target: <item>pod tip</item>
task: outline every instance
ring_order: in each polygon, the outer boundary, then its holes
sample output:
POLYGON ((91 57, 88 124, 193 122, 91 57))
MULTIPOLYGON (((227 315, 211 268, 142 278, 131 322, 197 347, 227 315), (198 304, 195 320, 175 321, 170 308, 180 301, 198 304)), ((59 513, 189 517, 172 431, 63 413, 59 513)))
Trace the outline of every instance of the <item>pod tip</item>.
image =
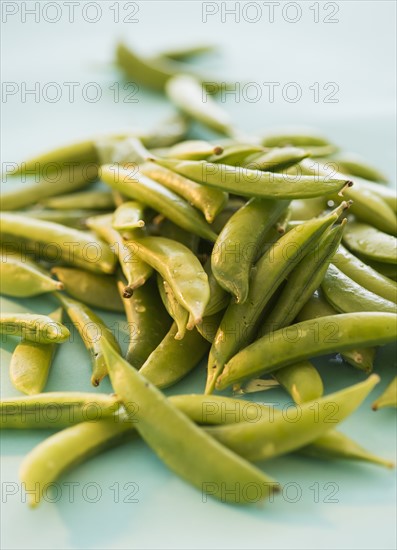
POLYGON ((125 286, 123 290, 123 298, 124 298, 128 299, 132 297, 133 293, 133 289, 131 287, 127 286, 125 286))
POLYGON ((219 155, 223 153, 224 149, 220 146, 215 146, 213 150, 213 152, 215 155, 219 155))

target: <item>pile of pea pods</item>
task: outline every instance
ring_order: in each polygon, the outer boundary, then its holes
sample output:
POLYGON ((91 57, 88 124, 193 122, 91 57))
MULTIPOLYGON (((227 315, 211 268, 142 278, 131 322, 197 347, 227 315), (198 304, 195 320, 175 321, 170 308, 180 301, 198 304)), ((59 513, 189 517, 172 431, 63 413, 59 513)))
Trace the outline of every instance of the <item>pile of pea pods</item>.
MULTIPOLYGON (((397 340, 396 198, 383 174, 356 155, 343 154, 328 139, 312 131, 279 130, 251 136, 236 129, 213 95, 203 96, 203 78, 193 71, 188 60, 211 49, 206 46, 182 49, 145 59, 121 43, 116 50, 116 63, 129 79, 165 94, 176 107, 176 115, 152 131, 105 135, 57 149, 21 163, 14 170, 15 181, 25 172, 37 176, 1 194, 1 293, 15 298, 52 295, 55 309, 46 315, 2 311, 0 323, 3 339, 19 339, 11 358, 10 379, 23 396, 0 401, 1 429, 58 429, 25 457, 19 473, 33 507, 40 501, 40 488, 58 479, 66 469, 139 434, 169 468, 198 489, 226 502, 252 503, 245 486, 261 484, 263 501, 279 491, 281 485, 252 463, 295 452, 322 459, 342 459, 364 461, 391 467, 392 462, 374 455, 334 427, 356 410, 380 379, 372 373, 377 347, 397 340), (91 381, 95 388, 109 375, 114 393, 44 392, 56 349, 70 338, 66 316, 78 332, 92 360, 91 381), (369 375, 365 380, 325 396, 321 377, 311 358, 338 353, 347 364, 369 375), (244 400, 245 393, 270 389, 276 385, 284 388, 299 409, 299 420, 292 422, 271 406, 244 400), (208 365, 196 394, 165 397, 161 390, 175 385, 206 359, 208 365), (119 312, 127 320, 131 338, 125 355, 113 333, 100 316, 100 310, 119 312), (191 138, 191 122, 216 136, 208 140, 191 138), (56 404, 59 413, 55 422, 39 414, 49 403, 56 404), (88 422, 84 412, 89 405, 100 408, 102 419, 88 422), (224 489, 239 482, 240 498, 224 489), (46 174, 56 170, 61 176, 50 181, 46 174), (230 405, 240 414, 224 415, 230 405), (332 403, 333 423, 326 422, 332 403), (312 419, 314 402, 318 418, 312 419)), ((397 407, 396 377, 372 408, 397 407)), ((220 86, 210 82, 212 94, 220 86)))

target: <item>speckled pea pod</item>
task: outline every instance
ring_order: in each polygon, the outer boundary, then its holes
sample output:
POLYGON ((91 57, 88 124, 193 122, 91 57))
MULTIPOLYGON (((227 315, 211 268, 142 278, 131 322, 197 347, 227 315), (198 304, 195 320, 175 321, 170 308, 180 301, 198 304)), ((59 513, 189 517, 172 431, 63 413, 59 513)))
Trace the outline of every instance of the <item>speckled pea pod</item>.
POLYGON ((80 335, 88 352, 90 353, 92 362, 92 371, 91 382, 94 387, 98 386, 103 378, 108 374, 102 348, 102 343, 105 339, 116 351, 121 352, 119 345, 110 329, 104 323, 100 317, 84 304, 63 294, 56 293, 56 296, 80 335))
POLYGON ((126 201, 116 208, 113 214, 112 221, 112 228, 120 232, 133 230, 139 228, 145 227, 144 214, 144 209, 142 205, 135 201, 126 201))
POLYGON ((69 339, 70 333, 66 326, 54 320, 49 316, 29 313, 1 313, 0 318, 0 331, 2 335, 2 340, 5 341, 8 336, 16 336, 28 341, 45 344, 62 343, 69 339))
POLYGON ((358 223, 351 223, 345 233, 343 240, 348 248, 364 257, 374 261, 393 264, 397 264, 397 238, 382 232, 366 224, 358 223))
POLYGON ((0 290, 2 294, 17 297, 29 297, 39 295, 57 290, 62 290, 63 286, 62 282, 56 281, 49 276, 42 268, 30 261, 24 259, 18 254, 11 256, 9 252, 2 251, 0 262, 0 290))
POLYGON ((301 162, 301 161, 309 156, 309 152, 303 149, 292 147, 285 147, 281 148, 273 148, 266 152, 252 155, 244 159, 242 166, 251 169, 273 172, 277 171, 281 171, 301 162))
POLYGON ((277 331, 264 336, 235 355, 226 365, 221 375, 218 379, 216 387, 221 390, 235 383, 239 383, 249 378, 263 375, 302 360, 364 345, 369 346, 386 344, 394 341, 397 336, 397 315, 390 313, 358 312, 318 318, 313 321, 305 321, 277 331), (294 334, 295 338, 285 338, 289 334, 294 334))
POLYGON ((97 191, 88 191, 76 193, 70 193, 42 200, 40 200, 40 204, 42 204, 47 208, 64 210, 82 208, 80 209, 113 210, 115 205, 113 197, 111 193, 107 191, 97 191))
POLYGON ((372 409, 375 411, 381 408, 388 407, 397 407, 397 377, 395 377, 378 399, 372 404, 372 409))
POLYGON ((186 329, 189 319, 189 313, 177 300, 168 282, 159 275, 157 277, 158 288, 163 303, 169 315, 175 322, 178 329, 177 333, 175 335, 175 339, 179 340, 183 339, 186 333, 186 329))

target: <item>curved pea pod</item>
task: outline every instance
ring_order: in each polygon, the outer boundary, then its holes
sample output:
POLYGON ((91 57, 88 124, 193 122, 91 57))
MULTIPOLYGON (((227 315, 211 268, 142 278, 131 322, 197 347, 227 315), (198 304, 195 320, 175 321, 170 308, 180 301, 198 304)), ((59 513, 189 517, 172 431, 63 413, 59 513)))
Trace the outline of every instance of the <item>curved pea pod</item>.
POLYGON ((63 210, 80 208, 81 209, 112 210, 115 206, 113 197, 111 193, 106 191, 88 191, 76 193, 70 193, 45 199, 40 201, 46 208, 57 209, 63 210))
POLYGON ((321 287, 326 298, 337 311, 347 313, 361 311, 371 311, 397 313, 397 306, 396 304, 377 295, 364 288, 344 274, 338 268, 331 264, 328 268, 323 280, 321 287))
POLYGON ((217 377, 221 373, 226 362, 241 349, 253 340, 264 312, 265 308, 285 278, 318 241, 327 228, 337 220, 340 210, 323 218, 309 221, 293 229, 284 235, 260 258, 256 264, 251 278, 248 296, 245 302, 241 304, 231 302, 226 310, 210 352, 208 363, 206 393, 212 393, 217 377), (294 251, 290 253, 291 247, 294 251))
POLYGON ((165 168, 152 163, 148 163, 140 166, 140 171, 145 175, 182 197, 190 204, 199 210, 203 213, 207 222, 212 223, 217 215, 222 211, 226 204, 228 199, 228 194, 219 190, 206 187, 174 172, 165 168))
POLYGON ((284 199, 289 200, 299 198, 312 198, 341 192, 353 183, 346 179, 330 179, 329 177, 299 176, 269 172, 206 162, 207 161, 177 161, 157 158, 151 160, 201 184, 242 196, 272 199, 284 199))
POLYGON ((31 218, 22 215, 11 213, 0 212, 1 232, 28 239, 33 239, 39 242, 54 245, 68 263, 94 271, 100 272, 111 273, 115 270, 117 258, 107 244, 88 233, 51 222, 31 218))
POLYGON ((264 336, 238 353, 226 364, 222 374, 217 381, 216 389, 223 389, 234 383, 238 383, 248 378, 263 375, 298 361, 359 346, 369 346, 386 344, 394 341, 397 336, 397 315, 390 313, 358 312, 318 318, 314 321, 307 321, 299 323, 264 336), (285 339, 288 332, 296 336, 292 339, 285 339))
POLYGON ((175 336, 175 339, 179 340, 183 339, 186 333, 186 329, 189 319, 189 313, 177 300, 169 284, 158 274, 157 279, 158 288, 163 303, 169 315, 176 323, 178 330, 175 336))
POLYGON ((360 258, 360 254, 357 254, 358 257, 380 274, 389 279, 396 282, 397 280, 397 266, 389 263, 384 263, 371 260, 367 258, 360 258))
POLYGON ((139 371, 143 376, 158 388, 164 388, 172 386, 182 379, 197 366, 205 355, 209 348, 209 344, 196 329, 191 331, 187 331, 181 339, 176 338, 178 330, 176 323, 173 324, 170 329, 156 348, 151 353, 139 371))
POLYGON ((321 397, 324 389, 322 380, 318 371, 310 361, 303 361, 278 370, 272 376, 282 385, 292 398, 298 405, 309 401, 313 401, 321 397))
POLYGON ((15 336, 20 337, 24 340, 43 344, 62 343, 69 339, 70 333, 66 326, 46 315, 41 315, 29 313, 1 313, 0 318, 0 330, 3 341, 9 336, 15 336))
MULTIPOLYGON (((12 355, 10 365, 10 379, 14 387, 23 393, 31 395, 41 393, 46 384, 53 357, 57 348, 56 344, 44 344, 22 340, 16 347, 12 355)), ((62 309, 60 308, 48 316, 55 321, 60 323, 62 320, 62 309)))
POLYGON ((382 232, 366 224, 357 223, 350 224, 344 236, 344 242, 348 248, 373 261, 393 264, 397 264, 397 238, 382 232))
POLYGON ((112 223, 112 228, 120 232, 125 231, 130 231, 135 229, 145 227, 144 214, 144 209, 142 205, 135 201, 126 201, 116 208, 113 214, 112 223))
POLYGON ((338 155, 332 162, 336 163, 339 171, 350 175, 360 177, 375 182, 388 184, 388 178, 380 171, 376 168, 368 164, 364 158, 354 154, 345 153, 342 155, 338 155))
POLYGON ((382 394, 372 405, 372 409, 375 411, 381 408, 386 407, 397 407, 397 377, 395 377, 382 394))
MULTIPOLYGON (((306 303, 297 315, 297 321, 304 321, 316 319, 319 317, 334 315, 338 315, 338 313, 323 296, 322 293, 316 292, 312 296, 306 303)), ((374 359, 376 354, 376 348, 372 347, 362 347, 343 351, 340 356, 348 363, 355 367, 368 373, 372 372, 374 359)))
POLYGON ((355 177, 355 182, 359 182, 359 188, 370 191, 373 194, 379 197, 391 208, 394 213, 397 213, 397 197, 395 191, 391 188, 387 186, 374 183, 370 181, 355 177))
POLYGON ((306 128, 286 128, 284 129, 276 130, 269 132, 262 137, 261 140, 262 145, 269 147, 282 147, 291 145, 300 147, 303 146, 327 146, 331 145, 328 139, 318 134, 315 130, 306 128))
MULTIPOLYGON (((120 396, 128 414, 136 414, 136 429, 149 446, 155 451, 164 463, 181 477, 202 491, 222 500, 236 502, 236 494, 230 500, 222 489, 230 483, 234 488, 237 480, 243 488, 248 483, 254 483, 263 488, 262 500, 272 494, 275 488, 275 483, 259 470, 229 451, 219 444, 183 414, 157 389, 143 376, 132 368, 106 343, 103 344, 112 384, 116 393, 120 396)), ((247 499, 242 491, 237 500, 240 504, 246 503, 247 499)))
POLYGON ((199 261, 187 247, 175 241, 161 237, 144 237, 136 240, 136 252, 139 258, 153 267, 167 282, 174 293, 176 299, 189 313, 189 322, 186 328, 190 329, 201 320, 210 297, 208 278, 199 261))
POLYGON ((12 256, 8 253, 2 251, 0 263, 0 289, 2 294, 17 297, 29 297, 64 289, 62 282, 56 281, 47 275, 44 270, 30 261, 23 260, 20 255, 12 256))
POLYGON ((102 348, 102 342, 106 340, 116 350, 121 352, 120 348, 113 334, 100 318, 90 309, 86 305, 63 294, 56 293, 56 296, 80 335, 88 352, 90 353, 92 362, 92 371, 91 382, 94 387, 98 386, 102 379, 108 374, 102 348))
POLYGON ((101 176, 103 181, 126 196, 139 201, 153 208, 175 223, 183 228, 196 234, 203 238, 214 242, 216 239, 216 235, 207 223, 194 208, 179 196, 162 185, 139 172, 135 172, 129 168, 122 167, 118 165, 106 165, 101 167, 101 176))
POLYGON ((211 257, 209 257, 203 267, 206 273, 208 278, 208 282, 210 290, 210 298, 204 312, 204 316, 210 316, 217 313, 222 310, 226 308, 230 301, 230 296, 218 283, 212 271, 211 266, 211 257))
POLYGON ((202 140, 187 140, 176 144, 167 150, 165 157, 183 160, 206 160, 212 155, 216 156, 221 154, 224 151, 221 147, 202 140))
POLYGON ((222 153, 218 155, 214 155, 206 160, 213 163, 219 163, 232 166, 242 166, 244 161, 248 158, 254 155, 261 154, 269 150, 259 145, 247 143, 234 143, 230 145, 226 145, 222 153))
POLYGON ((295 420, 291 423, 291 415, 287 418, 283 415, 276 416, 273 422, 269 422, 265 419, 254 423, 246 422, 225 426, 206 428, 207 433, 211 434, 224 445, 236 452, 245 458, 252 461, 263 460, 282 455, 301 448, 322 436, 355 411, 379 381, 379 376, 372 375, 364 381, 334 393, 300 405, 296 409, 295 420))
POLYGON ((288 208, 288 201, 278 201, 253 198, 232 216, 222 229, 214 246, 211 258, 211 269, 220 286, 232 294, 238 303, 244 303, 248 296, 250 272, 254 261, 262 244, 264 237, 280 216, 288 208))
POLYGON ((159 235, 166 238, 174 240, 182 244, 191 250, 192 252, 197 253, 198 248, 199 244, 199 237, 196 235, 189 232, 165 218, 161 222, 158 229, 159 235))
POLYGON ((352 254, 345 248, 341 245, 335 253, 332 259, 332 263, 347 276, 360 285, 370 291, 382 297, 387 300, 397 303, 397 284, 379 273, 374 269, 364 263, 352 254))
POLYGON ((224 313, 222 310, 214 314, 204 317, 202 321, 198 324, 196 326, 197 331, 209 342, 212 343, 214 340, 221 321, 224 313))
POLYGON ((247 168, 252 169, 272 172, 277 171, 281 171, 301 162, 304 159, 310 156, 309 152, 303 149, 292 147, 283 147, 281 148, 274 148, 262 153, 253 155, 245 159, 242 165, 247 168))
POLYGON ((202 97, 206 94, 199 80, 195 77, 184 74, 179 74, 168 80, 165 87, 166 93, 169 98, 183 113, 218 133, 229 136, 234 134, 230 117, 210 96, 202 97))
POLYGON ((93 273, 78 269, 65 267, 55 267, 50 270, 62 284, 65 291, 72 297, 84 303, 89 306, 106 310, 120 312, 124 311, 123 305, 118 292, 115 278, 112 276, 93 273))
MULTIPOLYGON (((68 166, 64 166, 58 176, 58 171, 55 176, 49 175, 45 176, 41 175, 39 181, 35 178, 25 183, 17 185, 0 193, 1 209, 7 211, 17 210, 32 205, 45 198, 60 195, 64 193, 74 191, 85 187, 97 178, 98 172, 98 168, 95 164, 84 165, 72 163, 68 166)), ((23 162, 18 172, 29 169, 32 165, 28 162, 25 168, 23 162)), ((37 161, 33 159, 33 165, 34 167, 37 161)))
POLYGON ((290 205, 291 217, 292 220, 307 220, 319 216, 323 213, 326 208, 326 204, 324 198, 316 198, 304 200, 298 199, 291 201, 290 205))

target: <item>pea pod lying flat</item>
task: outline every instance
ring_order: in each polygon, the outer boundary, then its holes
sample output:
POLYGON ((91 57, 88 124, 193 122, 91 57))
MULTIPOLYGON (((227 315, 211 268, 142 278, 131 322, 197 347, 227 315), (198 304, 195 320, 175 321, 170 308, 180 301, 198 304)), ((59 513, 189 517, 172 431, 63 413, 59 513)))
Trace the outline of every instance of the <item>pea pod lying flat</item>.
POLYGON ((111 273, 114 271, 116 263, 116 257, 108 245, 88 233, 67 227, 59 224, 31 218, 22 215, 11 213, 1 212, 0 216, 1 228, 1 232, 28 239, 33 239, 39 242, 55 245, 67 262, 90 270, 111 273))
POLYGON ((246 379, 265 374, 298 361, 338 351, 342 351, 364 345, 369 346, 386 344, 394 341, 397 336, 397 316, 392 313, 375 313, 361 312, 322 317, 312 321, 301 322, 264 336, 237 354, 226 364, 222 374, 217 381, 216 389, 223 389, 234 383, 238 383, 246 379), (287 333, 294 334, 293 338, 286 339, 287 333))
POLYGON ((97 210, 79 209, 64 210, 40 209, 36 208, 29 210, 25 210, 23 215, 33 218, 56 223, 78 229, 86 229, 85 221, 87 218, 101 214, 102 212, 97 210))
POLYGON ((372 405, 372 409, 376 411, 377 410, 384 407, 397 407, 397 377, 395 377, 382 394, 372 405))
POLYGON ((281 147, 290 145, 297 146, 326 146, 331 145, 328 139, 320 135, 314 130, 304 128, 292 129, 287 128, 282 131, 278 130, 278 131, 269 132, 262 137, 261 140, 262 145, 269 147, 281 147))
POLYGON ((187 140, 176 144, 167 150, 166 157, 171 158, 185 160, 205 160, 212 155, 217 156, 223 152, 222 148, 202 140, 187 140))
POLYGON ((196 210, 180 197, 155 181, 138 172, 116 165, 106 165, 101 167, 101 176, 103 181, 126 196, 139 201, 153 208, 183 228, 211 241, 216 241, 216 235, 205 221, 196 210))
POLYGON ((175 161, 157 158, 151 160, 184 176, 204 185, 243 196, 273 199, 289 199, 317 197, 340 192, 347 186, 353 185, 350 181, 345 179, 316 178, 312 176, 302 176, 296 177, 288 175, 262 171, 211 163, 204 161, 175 161))
POLYGON ((246 168, 273 172, 276 171, 281 171, 300 162, 309 156, 309 152, 303 149, 292 147, 285 147, 281 148, 273 148, 266 152, 260 154, 256 154, 246 158, 242 165, 246 168))
POLYGON ((296 403, 299 405, 305 402, 313 401, 319 398, 323 395, 323 383, 319 373, 310 361, 303 361, 280 369, 275 372, 273 376, 285 389, 296 403))
POLYGON ((69 339, 70 333, 67 327, 48 316, 29 313, 1 313, 0 318, 0 330, 3 341, 9 336, 16 336, 21 337, 25 340, 43 344, 62 343, 69 339))
MULTIPOLYGON (((234 488, 237 479, 243 488, 248 483, 254 483, 263 488, 262 500, 269 497, 275 490, 275 482, 257 469, 220 445, 171 404, 160 392, 141 375, 129 366, 108 344, 104 342, 105 355, 113 387, 124 403, 127 413, 134 414, 138 411, 136 417, 136 429, 147 443, 168 467, 194 486, 207 494, 211 489, 211 495, 222 500, 236 502, 236 494, 231 498, 221 489, 231 483, 234 488), (179 450, 176 454, 175 445, 179 450)), ((242 492, 237 500, 241 504, 247 503, 247 498, 242 492)))
POLYGON ((177 225, 172 222, 168 219, 164 218, 160 223, 158 227, 158 235, 178 242, 190 249, 196 255, 198 248, 200 240, 198 236, 189 232, 177 225))
POLYGON ((178 48, 163 50, 157 56, 169 58, 177 60, 184 60, 187 58, 196 57, 197 55, 201 55, 205 54, 212 53, 216 50, 216 46, 211 44, 199 44, 193 45, 182 46, 178 48))
POLYGON ((67 194, 40 200, 40 203, 49 208, 56 209, 74 209, 78 208, 85 209, 110 210, 114 208, 114 201, 111 193, 106 191, 84 191, 86 192, 72 193, 67 194))
POLYGON ((112 221, 112 228, 120 232, 124 231, 128 231, 143 227, 145 226, 144 215, 143 216, 144 210, 143 206, 139 203, 135 201, 128 201, 123 203, 114 211, 112 221))
POLYGON ((22 260, 21 255, 10 256, 9 253, 2 253, 0 261, 0 289, 2 294, 17 297, 25 297, 36 296, 45 293, 63 289, 63 282, 56 281, 47 275, 45 271, 31 261, 22 260))
POLYGON ((357 223, 350 224, 344 236, 344 241, 347 247, 353 251, 358 253, 366 258, 379 262, 397 264, 397 238, 382 232, 366 224, 357 223))
POLYGON ((379 170, 367 164, 366 160, 357 155, 345 153, 332 160, 339 166, 338 170, 341 172, 366 179, 372 181, 380 183, 388 183, 388 178, 379 170))
POLYGON ((269 150, 257 144, 246 144, 243 143, 239 144, 227 145, 222 153, 213 156, 205 160, 214 163, 219 163, 232 166, 242 166, 245 160, 246 159, 254 155, 262 154, 269 150))

